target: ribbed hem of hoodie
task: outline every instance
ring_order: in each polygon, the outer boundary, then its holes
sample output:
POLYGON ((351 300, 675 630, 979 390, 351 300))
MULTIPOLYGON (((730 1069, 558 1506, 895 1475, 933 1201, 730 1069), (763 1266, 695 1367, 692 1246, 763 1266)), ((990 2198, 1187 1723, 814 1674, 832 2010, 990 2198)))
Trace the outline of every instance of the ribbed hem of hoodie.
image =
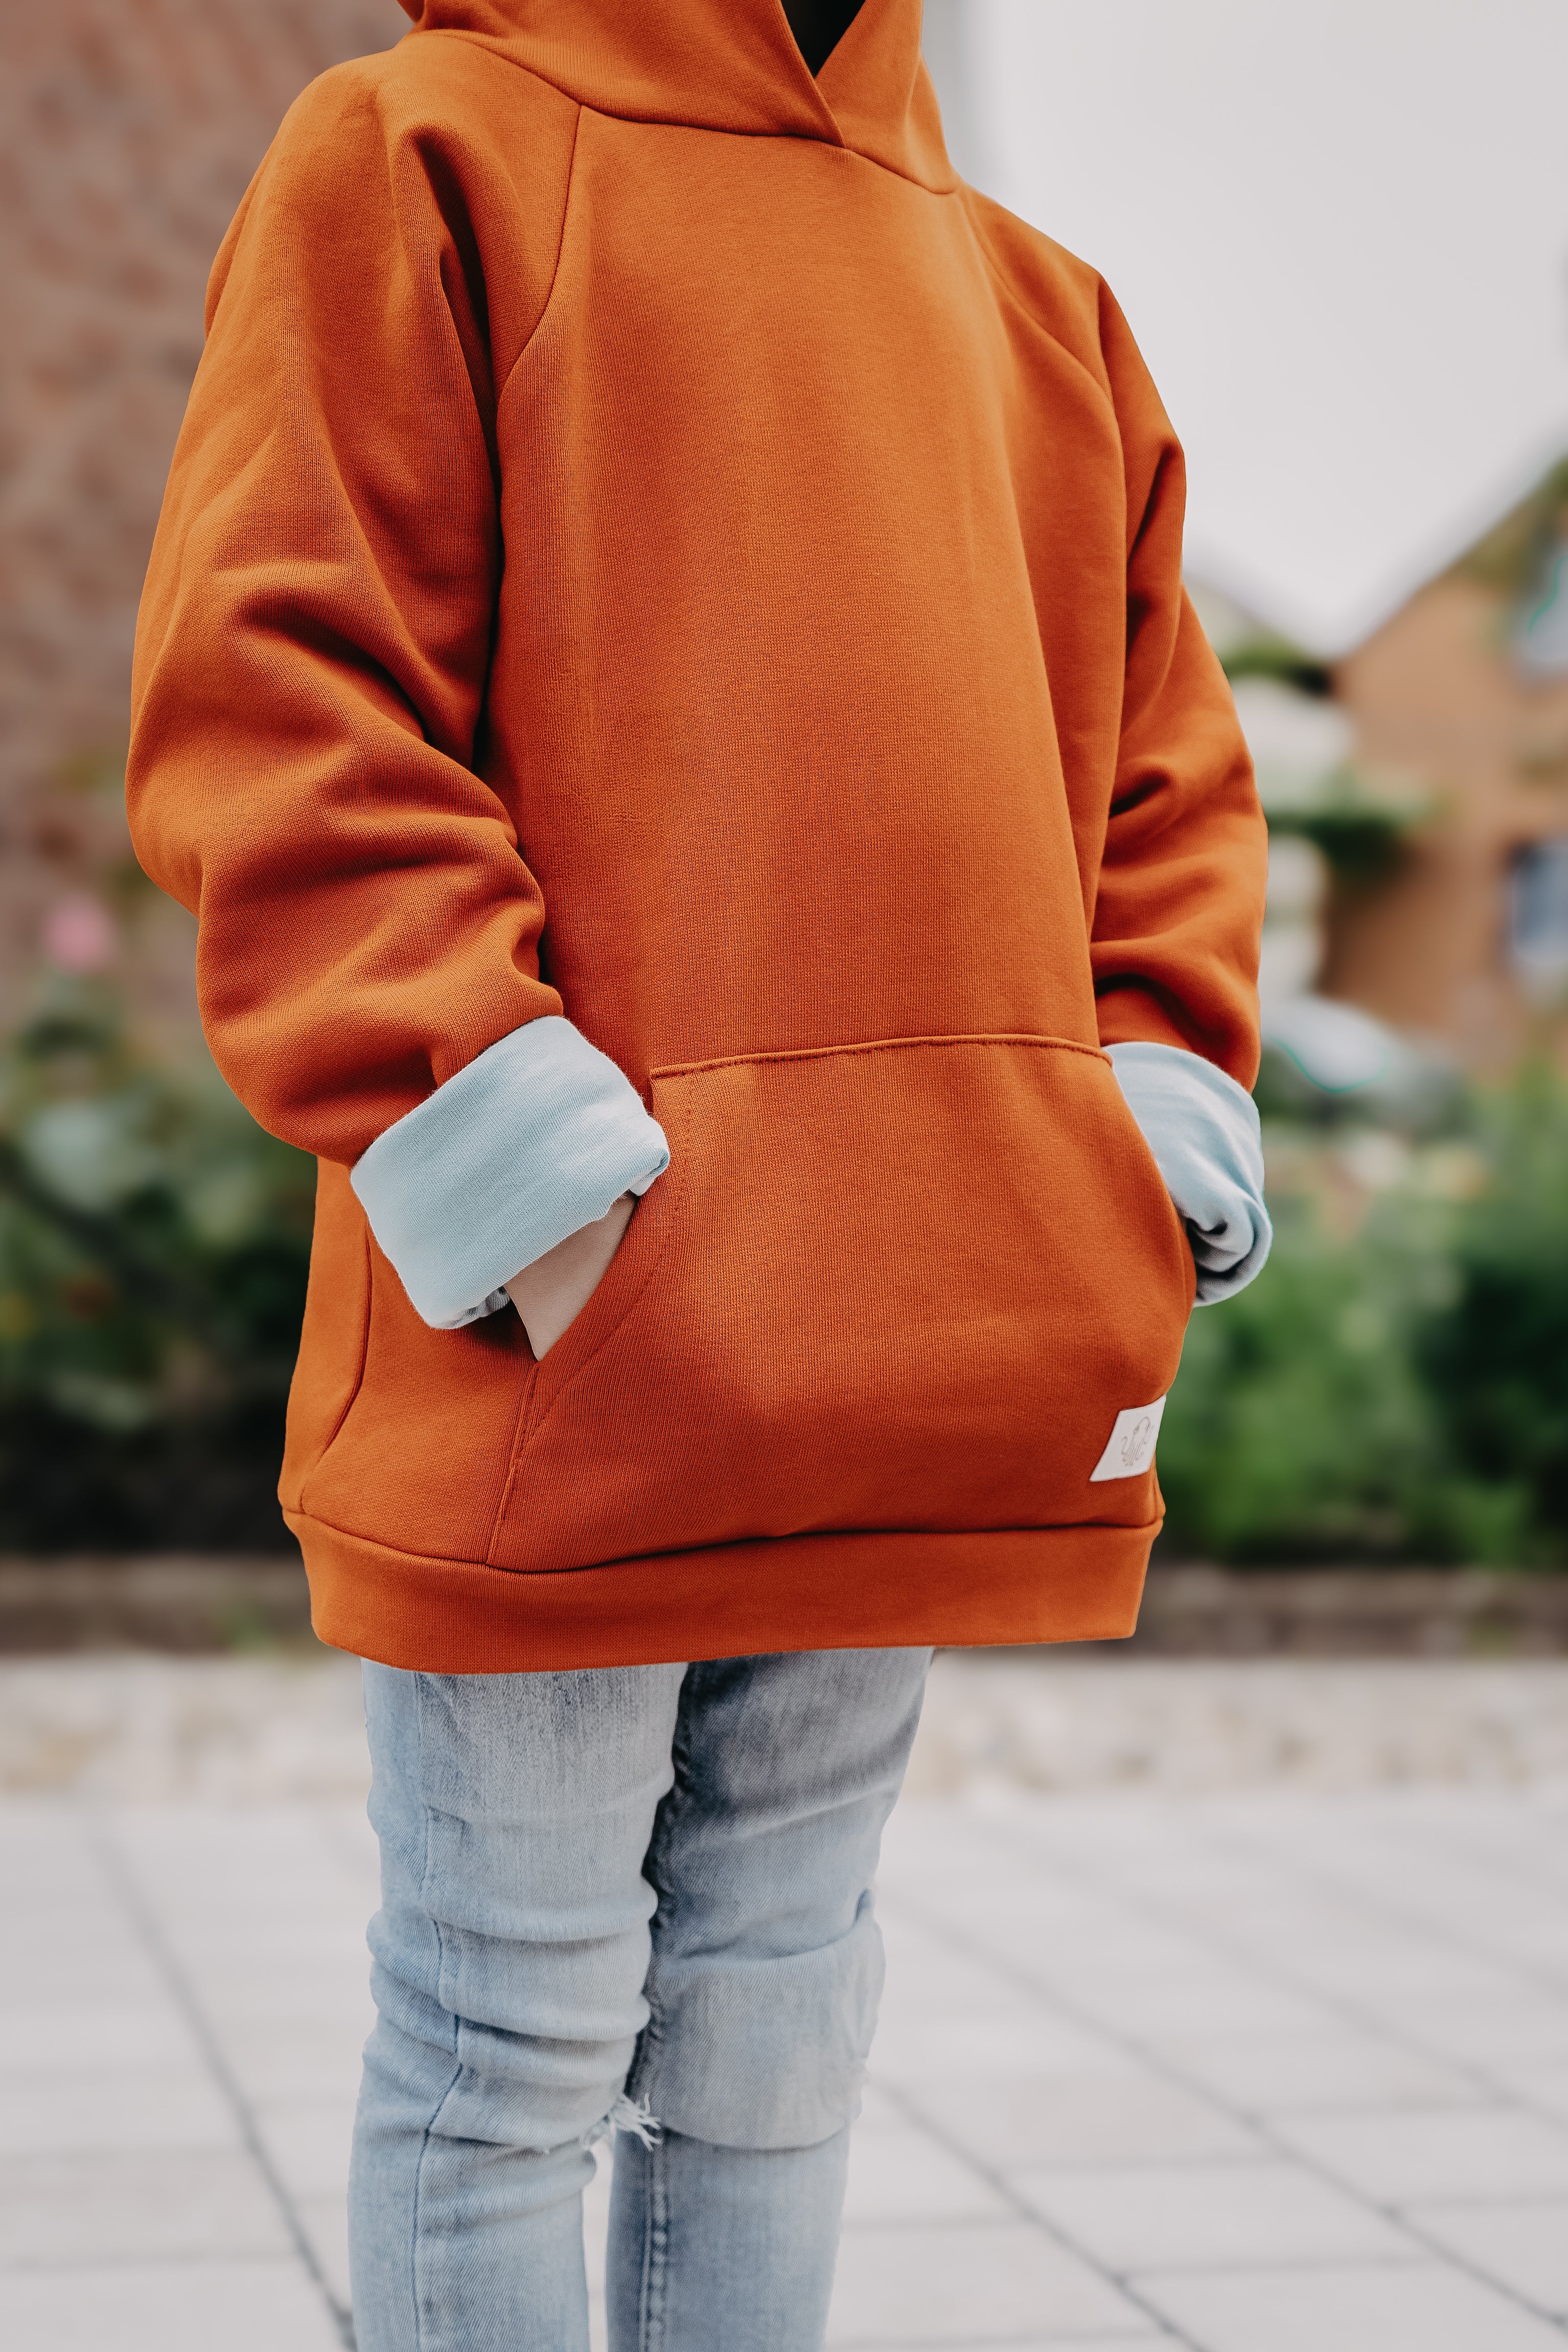
POLYGON ((285 1520, 300 1543, 311 1591, 313 1629, 322 1643, 402 1670, 458 1674, 534 1671, 700 1660, 841 1647, 1016 1645, 1124 1638, 1134 1632, 1151 1547, 1163 1521, 962 1532, 880 1530, 771 1538, 658 1554, 571 1570, 525 1571, 406 1553, 289 1510, 285 1520))
POLYGON ((1264 1201, 1264 1166, 1258 1115, 1252 1097, 1219 1066, 1189 1051, 1152 1041, 1132 1041, 1106 1047, 1119 1085, 1186 1228, 1196 1268, 1196 1304, 1216 1303, 1246 1286, 1261 1270, 1271 1246, 1272 1229, 1264 1201))
POLYGON ((499 1040, 382 1134, 354 1165, 350 1179, 374 1235, 424 1321, 437 1329, 458 1328, 506 1305, 505 1284, 567 1236, 603 1217, 621 1194, 645 1192, 668 1164, 667 1139, 622 1071, 563 1017, 548 1014, 499 1040))

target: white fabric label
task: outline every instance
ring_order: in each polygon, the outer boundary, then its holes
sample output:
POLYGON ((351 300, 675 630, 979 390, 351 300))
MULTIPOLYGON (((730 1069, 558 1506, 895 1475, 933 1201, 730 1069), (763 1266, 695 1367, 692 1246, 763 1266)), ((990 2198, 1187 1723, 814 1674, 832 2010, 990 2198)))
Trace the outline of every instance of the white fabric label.
POLYGON ((1163 1396, 1148 1406, 1124 1409, 1118 1414, 1108 1444, 1090 1476, 1090 1482, 1109 1481, 1140 1475, 1151 1467, 1166 1399, 1163 1396))

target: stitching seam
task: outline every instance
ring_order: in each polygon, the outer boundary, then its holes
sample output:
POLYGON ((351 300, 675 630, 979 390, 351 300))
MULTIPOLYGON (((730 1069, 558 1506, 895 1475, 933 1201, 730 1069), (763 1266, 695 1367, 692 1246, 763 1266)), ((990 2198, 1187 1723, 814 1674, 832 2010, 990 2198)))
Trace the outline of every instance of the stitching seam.
POLYGON ((510 367, 496 394, 495 412, 499 428, 500 413, 513 376, 539 335, 552 309, 561 270, 575 182, 575 167, 584 109, 579 104, 577 108, 556 252, 547 291, 538 317, 510 367))
MULTIPOLYGON (((658 1929, 670 1894, 668 1867, 679 1817, 689 1802, 689 1773, 696 1668, 689 1667, 682 1680, 671 1743, 672 1783, 660 1805, 644 1869, 657 1896, 655 1915, 650 1926, 650 1960, 644 1990, 650 2013, 637 2057, 638 2086, 646 2099, 647 2076, 657 2074, 657 2057, 664 2041, 665 2017, 658 1997, 658 1929)), ((671 2218, 668 2170, 668 2131, 664 2130, 650 2149, 647 2175, 647 2214, 646 2226, 644 2292, 641 2300, 642 2352, 658 2352, 666 2345, 671 2218)))
MULTIPOLYGON (((422 2134, 419 2156, 416 2162, 410 2231, 410 2267, 416 2352, 425 2342, 424 2306, 419 2273, 420 2222, 424 2170, 436 2122, 462 2074, 462 2061, 458 2057, 453 2074, 437 2099, 422 2134)), ((430 1872, 429 1850, 431 1810, 424 1799, 424 1675, 415 1679, 416 1741, 419 1759, 418 1790, 424 1837, 419 1891, 423 1906, 430 1872)), ((427 1910, 437 1940, 437 1983, 438 1999, 445 1953, 439 1919, 427 1910)), ((458 2028, 454 2018, 454 2040, 458 2028)))
POLYGON ((368 1222, 364 1223, 363 1235, 365 1288, 358 1366, 354 1381, 328 1436, 300 1481, 296 1493, 296 1508, 304 1509, 306 1493, 321 1470, 330 1451, 336 1443, 363 1388, 367 1370, 371 1325, 374 1304, 374 1268, 368 1222))
POLYGON ((488 1557, 499 1535, 504 1509, 528 1449, 563 1397, 568 1394, 599 1354, 624 1328, 659 1266, 676 1232, 685 1199, 690 1108, 688 1101, 682 1124, 679 1159, 672 1150, 671 1166, 661 1182, 679 1172, 679 1180, 665 1205, 666 1228, 629 1300, 583 1360, 572 1370, 535 1419, 534 1410, 538 1398, 538 1383, 531 1391, 528 1414, 488 1549, 486 1565, 493 1564, 488 1557))
POLYGON ((958 1033, 952 1034, 864 1041, 842 1045, 734 1055, 700 1061, 658 1066, 650 1072, 650 1082, 729 1067, 819 1059, 916 1048, 1001 1044, 1076 1053, 1110 1063, 1103 1049, 1076 1041, 1026 1033, 958 1033))
POLYGON ((789 1535, 747 1537, 713 1544, 676 1547, 660 1551, 637 1553, 595 1561, 575 1569, 510 1569, 464 1556, 405 1552, 378 1539, 339 1526, 314 1514, 298 1511, 285 1515, 287 1522, 306 1521, 362 1546, 382 1558, 418 1569, 457 1569, 509 1578, 590 1576, 602 1570, 660 1560, 671 1560, 734 1549, 753 1549, 826 1539, 895 1538, 913 1539, 948 1536, 973 1541, 1001 1535, 1068 1535, 1089 1530, 1132 1535, 1152 1532, 1161 1525, 1163 1512, 1149 1521, 1133 1523, 1100 1518, 981 1528, 929 1528, 914 1527, 861 1527, 800 1529, 789 1535))
POLYGON ((458 27, 427 28, 426 37, 438 37, 463 42, 578 107, 579 114, 591 113, 600 120, 643 128, 681 130, 717 137, 787 140, 821 146, 830 152, 838 152, 935 197, 945 198, 962 194, 967 184, 949 156, 947 162, 953 177, 951 187, 934 189, 922 181, 847 144, 841 136, 834 141, 808 131, 748 131, 733 126, 683 122, 661 116, 612 113, 571 98, 570 94, 531 66, 458 27))
POLYGON ((998 290, 1014 310, 1051 344, 1090 387, 1102 407, 1108 411, 1117 434, 1119 446, 1122 444, 1121 423, 1113 394, 1061 336, 1034 311, 1007 277, 969 206, 965 206, 965 215, 983 264, 998 290))

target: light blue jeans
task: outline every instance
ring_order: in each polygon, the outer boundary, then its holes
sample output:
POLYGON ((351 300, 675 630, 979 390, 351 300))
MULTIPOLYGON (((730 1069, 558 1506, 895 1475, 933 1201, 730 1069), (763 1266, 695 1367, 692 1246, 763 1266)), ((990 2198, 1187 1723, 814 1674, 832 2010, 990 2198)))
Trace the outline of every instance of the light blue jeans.
POLYGON ((849 2132, 873 2030, 884 1965, 870 1890, 883 1826, 901 1783, 931 1654, 904 1650, 772 1655, 700 1664, 482 1676, 364 1668, 384 1901, 370 1930, 378 2020, 366 2050, 349 2195, 353 2305, 360 2352, 585 2352, 589 2338, 581 2203, 595 2139, 616 2132, 607 2294, 613 2352, 816 2352, 823 2340, 840 2221, 849 2132))

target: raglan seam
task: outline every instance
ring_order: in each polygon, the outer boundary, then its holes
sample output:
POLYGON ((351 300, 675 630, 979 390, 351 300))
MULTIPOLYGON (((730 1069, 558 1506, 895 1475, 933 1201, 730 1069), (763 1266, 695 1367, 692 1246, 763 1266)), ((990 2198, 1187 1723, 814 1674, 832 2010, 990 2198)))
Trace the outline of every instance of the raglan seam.
POLYGON ((549 284, 538 316, 510 365, 495 396, 495 414, 499 444, 500 415, 506 393, 518 368, 533 345, 551 311, 560 276, 575 181, 575 167, 584 114, 585 110, 578 103, 574 119, 571 152, 568 162, 557 245, 549 284))
MULTIPOLYGON (((971 206, 963 207, 975 246, 990 278, 1015 310, 1054 346, 1092 389, 1101 405, 1110 413, 1121 442, 1121 418, 1111 389, 1100 380, 1058 331, 1041 318, 1024 299, 1000 264, 976 222, 971 206)), ((1106 290, 1103 278, 1095 273, 1097 289, 1102 293, 1106 290)), ((977 193, 961 183, 961 193, 977 193)))

